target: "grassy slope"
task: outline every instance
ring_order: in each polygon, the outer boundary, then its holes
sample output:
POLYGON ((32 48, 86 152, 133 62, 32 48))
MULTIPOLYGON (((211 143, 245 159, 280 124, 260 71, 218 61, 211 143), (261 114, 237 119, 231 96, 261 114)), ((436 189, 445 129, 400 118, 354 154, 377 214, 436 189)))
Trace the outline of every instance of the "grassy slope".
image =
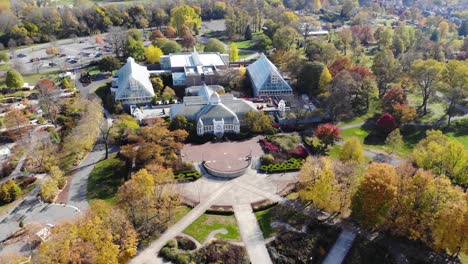
POLYGON ((193 237, 200 242, 203 243, 204 241, 211 232, 218 229, 224 228, 229 231, 226 235, 222 234, 217 234, 216 237, 228 239, 233 240, 239 240, 240 238, 239 230, 234 215, 230 215, 226 216, 222 215, 203 214, 188 227, 183 232, 193 237))
POLYGON ((119 187, 124 183, 125 169, 125 163, 119 159, 115 158, 115 155, 111 155, 109 159, 99 161, 91 173, 89 177, 88 186, 87 190, 88 194, 87 198, 90 203, 94 201, 99 199, 114 204, 116 199, 115 195, 119 187))

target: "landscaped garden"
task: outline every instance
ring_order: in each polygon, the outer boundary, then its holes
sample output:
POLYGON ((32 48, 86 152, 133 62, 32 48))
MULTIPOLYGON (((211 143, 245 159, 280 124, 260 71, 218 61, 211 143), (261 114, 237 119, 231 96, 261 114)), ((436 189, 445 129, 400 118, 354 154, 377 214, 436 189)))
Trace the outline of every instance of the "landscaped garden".
POLYGON ((183 237, 178 237, 169 241, 162 249, 159 254, 163 258, 176 264, 197 263, 221 263, 244 264, 250 263, 247 253, 244 247, 231 244, 227 241, 219 240, 214 241, 207 245, 196 250, 196 245, 188 239, 183 237))
POLYGON ((300 169, 304 160, 308 155, 307 150, 301 144, 301 137, 296 133, 291 134, 271 135, 260 141, 263 147, 268 154, 261 156, 261 165, 260 169, 262 172, 271 173, 291 171, 296 171, 300 169))
POLYGON ((227 230, 227 234, 219 233, 215 235, 215 237, 238 241, 240 238, 239 228, 238 228, 236 219, 235 219, 234 215, 221 215, 211 214, 205 213, 196 220, 182 232, 186 234, 191 236, 201 243, 205 241, 210 233, 216 230, 223 229, 223 228, 227 230))

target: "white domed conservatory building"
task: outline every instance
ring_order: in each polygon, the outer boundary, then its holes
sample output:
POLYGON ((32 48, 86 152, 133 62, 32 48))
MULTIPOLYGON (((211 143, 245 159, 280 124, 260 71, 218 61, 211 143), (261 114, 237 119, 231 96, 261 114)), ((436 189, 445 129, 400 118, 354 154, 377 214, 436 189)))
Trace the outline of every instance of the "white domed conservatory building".
POLYGON ((225 133, 239 133, 241 126, 245 124, 243 118, 248 111, 257 111, 253 103, 235 97, 231 94, 224 94, 224 87, 213 85, 212 86, 203 85, 199 86, 193 86, 186 89, 186 94, 197 94, 191 96, 189 95, 185 96, 182 104, 176 105, 171 108, 170 113, 171 119, 179 115, 185 116, 189 120, 193 121, 196 125, 197 135, 212 134, 217 136, 221 136, 225 133))

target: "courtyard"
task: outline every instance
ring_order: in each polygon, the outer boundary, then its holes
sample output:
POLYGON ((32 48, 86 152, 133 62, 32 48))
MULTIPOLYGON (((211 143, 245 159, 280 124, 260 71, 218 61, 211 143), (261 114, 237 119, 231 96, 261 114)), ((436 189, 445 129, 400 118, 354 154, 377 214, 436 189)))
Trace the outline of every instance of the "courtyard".
POLYGON ((200 145, 188 144, 184 146, 181 153, 183 162, 187 162, 200 163, 204 161, 209 164, 211 168, 223 171, 230 171, 240 169, 246 167, 249 161, 245 159, 248 156, 255 158, 259 157, 264 154, 263 150, 258 142, 263 137, 258 136, 244 141, 228 142, 207 143, 200 145))

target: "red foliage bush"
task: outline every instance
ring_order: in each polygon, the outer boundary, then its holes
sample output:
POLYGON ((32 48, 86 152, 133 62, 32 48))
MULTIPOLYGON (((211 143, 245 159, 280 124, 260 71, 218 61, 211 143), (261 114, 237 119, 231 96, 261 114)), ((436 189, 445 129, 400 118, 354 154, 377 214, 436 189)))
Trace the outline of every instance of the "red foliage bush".
POLYGON ((268 151, 272 152, 270 151, 279 151, 279 147, 265 140, 261 140, 261 141, 263 144, 268 150, 268 151))
POLYGON ((308 152, 307 151, 304 147, 305 146, 300 145, 298 146, 297 146, 295 150, 289 152, 288 155, 292 156, 290 157, 301 158, 306 158, 308 156, 308 152))
POLYGON ((386 113, 380 117, 377 121, 377 126, 378 126, 384 130, 385 132, 389 133, 394 130, 397 126, 396 122, 394 118, 391 114, 387 113, 386 113))

